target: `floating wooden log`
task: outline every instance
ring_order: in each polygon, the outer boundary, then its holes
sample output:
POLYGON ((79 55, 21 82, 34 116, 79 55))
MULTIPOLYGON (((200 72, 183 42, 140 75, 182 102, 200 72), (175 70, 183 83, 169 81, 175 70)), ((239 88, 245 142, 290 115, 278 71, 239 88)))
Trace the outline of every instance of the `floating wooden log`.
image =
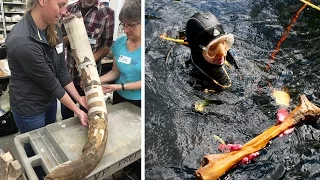
POLYGON ((222 154, 214 154, 208 155, 203 157, 202 165, 195 173, 196 178, 202 180, 215 180, 222 176, 229 170, 237 165, 243 158, 248 156, 253 153, 258 151, 263 148, 267 145, 269 141, 276 137, 283 132, 301 122, 304 122, 305 119, 309 120, 311 117, 315 118, 319 118, 320 114, 320 108, 309 102, 305 95, 300 95, 300 103, 285 119, 283 123, 275 125, 265 131, 261 134, 256 137, 245 144, 243 146, 241 150, 231 152, 222 154))
POLYGON ((81 78, 88 106, 88 140, 83 148, 81 157, 78 159, 67 164, 63 164, 46 176, 44 180, 79 180, 83 179, 92 172, 99 163, 105 151, 107 140, 108 131, 107 130, 107 112, 100 80, 93 54, 89 42, 83 19, 80 15, 71 15, 63 21, 74 57, 76 60, 77 67, 81 78))

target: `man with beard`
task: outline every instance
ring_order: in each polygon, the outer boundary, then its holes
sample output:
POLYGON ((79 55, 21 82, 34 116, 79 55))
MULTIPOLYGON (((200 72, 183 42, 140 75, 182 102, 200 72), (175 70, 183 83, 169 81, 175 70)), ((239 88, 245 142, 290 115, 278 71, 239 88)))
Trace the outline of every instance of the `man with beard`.
MULTIPOLYGON (((114 25, 114 11, 104 4, 96 0, 80 0, 68 6, 67 9, 68 13, 72 13, 74 14, 81 13, 83 18, 89 40, 94 56, 97 66, 98 73, 100 74, 102 66, 101 65, 101 59, 107 56, 109 52, 113 41, 114 25)), ((81 80, 78 74, 75 59, 73 58, 69 42, 65 32, 64 42, 67 49, 67 64, 71 75, 76 88, 80 95, 85 95, 80 85, 81 80)), ((62 105, 61 108, 61 112, 63 119, 67 119, 73 117, 74 113, 67 108, 66 106, 62 105)))

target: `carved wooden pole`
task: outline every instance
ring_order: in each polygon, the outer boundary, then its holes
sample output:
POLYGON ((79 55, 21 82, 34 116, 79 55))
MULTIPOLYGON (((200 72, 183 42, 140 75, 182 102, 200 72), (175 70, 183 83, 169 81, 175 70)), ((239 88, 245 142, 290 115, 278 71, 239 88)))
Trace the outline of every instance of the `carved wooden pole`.
POLYGON ((269 141, 276 137, 281 133, 293 126, 304 120, 306 116, 316 117, 320 117, 320 109, 309 101, 308 100, 305 95, 301 95, 300 103, 285 119, 283 123, 274 126, 268 129, 261 134, 256 137, 245 144, 243 146, 241 150, 231 152, 222 154, 215 154, 204 156, 203 163, 199 169, 195 173, 196 179, 207 180, 215 180, 226 173, 229 170, 235 166, 245 157, 246 157, 252 153, 256 152, 265 147, 269 141))
POLYGON ((78 180, 83 179, 93 171, 100 161, 104 153, 107 141, 107 137, 108 133, 107 128, 107 112, 100 80, 96 67, 96 65, 82 17, 73 15, 64 20, 64 24, 73 53, 83 85, 84 90, 88 106, 88 121, 89 126, 88 133, 88 139, 82 151, 83 153, 80 158, 68 164, 63 164, 45 177, 46 180, 78 180))

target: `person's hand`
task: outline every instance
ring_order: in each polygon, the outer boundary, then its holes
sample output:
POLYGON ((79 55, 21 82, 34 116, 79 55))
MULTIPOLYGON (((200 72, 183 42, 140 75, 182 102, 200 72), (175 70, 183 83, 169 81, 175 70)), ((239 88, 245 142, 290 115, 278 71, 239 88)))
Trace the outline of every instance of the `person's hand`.
POLYGON ((84 96, 82 96, 78 99, 78 103, 83 107, 87 109, 88 109, 87 104, 86 97, 84 96))
MULTIPOLYGON (((288 112, 287 108, 279 108, 277 111, 277 123, 282 123, 285 119, 287 115, 288 117, 289 112, 288 112)), ((288 129, 284 131, 284 132, 279 135, 279 137, 284 137, 282 136, 287 135, 293 132, 294 131, 294 127, 289 129, 288 129)))
POLYGON ((84 111, 80 110, 80 111, 76 113, 76 114, 80 120, 80 121, 83 126, 87 126, 88 124, 88 116, 87 115, 84 111))
POLYGON ((105 84, 107 85, 102 85, 103 94, 104 93, 109 93, 110 92, 122 90, 122 88, 121 84, 105 84))
MULTIPOLYGON (((241 144, 220 144, 218 148, 220 151, 225 152, 230 152, 234 151, 241 150, 242 146, 241 144)), ((249 162, 250 161, 254 159, 261 153, 258 152, 254 152, 256 153, 253 153, 246 157, 244 157, 240 163, 241 164, 248 164, 249 162)))

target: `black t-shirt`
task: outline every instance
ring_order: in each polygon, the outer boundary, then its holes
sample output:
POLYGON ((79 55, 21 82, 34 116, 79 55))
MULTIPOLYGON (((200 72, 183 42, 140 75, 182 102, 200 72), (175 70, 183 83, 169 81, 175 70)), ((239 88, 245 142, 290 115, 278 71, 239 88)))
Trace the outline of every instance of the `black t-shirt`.
POLYGON ((83 18, 92 7, 84 8, 81 7, 80 9, 81 9, 82 16, 83 18))

